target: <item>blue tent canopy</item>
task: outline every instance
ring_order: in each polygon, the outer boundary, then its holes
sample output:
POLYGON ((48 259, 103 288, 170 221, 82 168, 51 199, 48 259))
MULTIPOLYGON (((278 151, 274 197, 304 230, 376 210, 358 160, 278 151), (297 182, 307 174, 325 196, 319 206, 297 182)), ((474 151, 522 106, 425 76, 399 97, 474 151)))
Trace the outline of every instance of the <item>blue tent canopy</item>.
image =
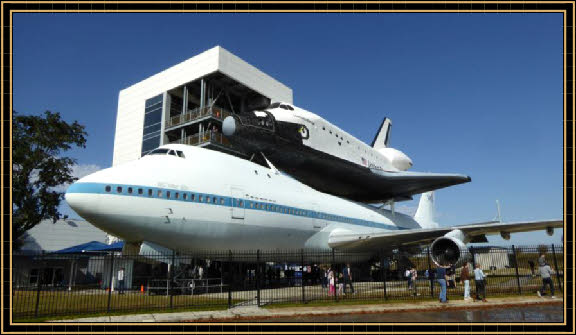
POLYGON ((103 244, 105 245, 101 247, 97 247, 89 251, 122 251, 123 245, 124 247, 124 243, 123 241, 119 241, 109 245, 103 244))
POLYGON ((123 241, 117 242, 110 245, 100 242, 96 241, 93 241, 74 246, 53 252, 53 253, 58 254, 74 254, 90 252, 100 252, 117 251, 121 251, 124 243, 123 241))

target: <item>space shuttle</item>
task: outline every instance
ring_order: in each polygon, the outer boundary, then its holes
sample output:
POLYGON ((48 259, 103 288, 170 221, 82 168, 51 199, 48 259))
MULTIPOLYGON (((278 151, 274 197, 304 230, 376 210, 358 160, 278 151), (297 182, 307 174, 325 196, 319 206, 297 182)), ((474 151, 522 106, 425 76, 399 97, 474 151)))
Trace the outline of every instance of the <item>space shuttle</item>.
POLYGON ((372 203, 393 202, 411 200, 413 195, 471 181, 470 176, 459 174, 409 172, 414 163, 405 153, 390 146, 391 119, 385 118, 370 146, 316 114, 287 103, 276 102, 260 109, 229 116, 223 121, 222 132, 232 143, 253 157, 263 155, 265 160, 299 181, 319 191, 359 202, 372 203))

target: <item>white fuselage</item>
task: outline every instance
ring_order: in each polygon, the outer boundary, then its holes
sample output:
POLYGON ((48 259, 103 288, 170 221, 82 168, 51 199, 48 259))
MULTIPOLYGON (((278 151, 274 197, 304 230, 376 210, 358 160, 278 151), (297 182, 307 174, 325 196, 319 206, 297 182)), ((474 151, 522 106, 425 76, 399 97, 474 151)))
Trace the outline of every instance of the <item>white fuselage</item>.
POLYGON ((314 149, 368 168, 373 168, 386 171, 403 171, 409 169, 412 165, 412 161, 405 154, 398 150, 391 148, 384 148, 377 150, 334 125, 318 115, 298 107, 291 105, 292 111, 279 107, 267 109, 274 117, 278 121, 300 124, 304 125, 308 128, 308 132, 307 136, 303 137, 303 144, 314 149))
POLYGON ((418 224, 410 217, 399 213, 393 214, 388 211, 376 211, 363 205, 319 192, 289 177, 251 162, 218 152, 184 145, 168 145, 161 147, 181 151, 185 157, 173 155, 147 155, 138 160, 115 167, 102 170, 79 180, 69 188, 66 194, 66 200, 77 213, 96 226, 129 242, 149 241, 172 249, 197 250, 234 250, 316 248, 324 249, 329 248, 328 239, 331 233, 372 233, 392 230, 418 228, 418 224))

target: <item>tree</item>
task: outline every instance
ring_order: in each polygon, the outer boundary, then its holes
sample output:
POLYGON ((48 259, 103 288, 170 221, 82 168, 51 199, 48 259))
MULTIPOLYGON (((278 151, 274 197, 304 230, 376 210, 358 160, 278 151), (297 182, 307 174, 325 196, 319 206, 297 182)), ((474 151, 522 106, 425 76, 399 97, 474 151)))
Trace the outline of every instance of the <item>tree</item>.
POLYGON ((87 133, 84 131, 85 127, 76 121, 70 124, 61 119, 60 114, 46 111, 43 116, 13 114, 12 161, 12 205, 13 211, 12 222, 13 246, 17 251, 23 244, 22 238, 25 232, 38 224, 43 220, 50 219, 55 223, 61 216, 58 210, 60 203, 64 197, 64 192, 57 189, 58 186, 71 183, 78 179, 71 175, 72 167, 76 164, 76 160, 69 157, 60 156, 61 152, 68 150, 73 146, 85 148, 87 133))

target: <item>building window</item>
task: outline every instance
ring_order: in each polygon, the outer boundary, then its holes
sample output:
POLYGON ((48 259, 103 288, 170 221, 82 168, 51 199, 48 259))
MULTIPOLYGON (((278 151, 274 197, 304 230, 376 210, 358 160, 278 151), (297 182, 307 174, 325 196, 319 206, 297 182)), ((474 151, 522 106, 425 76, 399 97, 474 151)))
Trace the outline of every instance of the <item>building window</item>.
POLYGON ((133 193, 133 188, 132 187, 128 187, 128 193, 131 194, 133 193))
POLYGON ((183 196, 183 200, 187 200, 187 193, 184 193, 183 196))
POLYGON ((117 188, 117 193, 122 193, 122 188, 123 187, 119 186, 117 188))
POLYGON ((153 196, 153 190, 152 189, 148 189, 148 196, 151 197, 153 196))
POLYGON ((143 139, 141 152, 141 156, 143 156, 160 145, 162 112, 163 108, 163 94, 161 94, 145 101, 145 113, 143 129, 143 139))
POLYGON ((175 199, 179 199, 179 194, 177 191, 175 194, 175 199))
POLYGON ((106 193, 107 192, 110 192, 111 190, 111 186, 107 185, 105 188, 106 193))
POLYGON ((171 192, 169 191, 166 192, 166 196, 169 200, 170 198, 171 192))
POLYGON ((195 201, 195 194, 191 194, 191 201, 195 201))
POLYGON ((142 188, 138 188, 138 194, 141 195, 143 194, 143 189, 142 188))

